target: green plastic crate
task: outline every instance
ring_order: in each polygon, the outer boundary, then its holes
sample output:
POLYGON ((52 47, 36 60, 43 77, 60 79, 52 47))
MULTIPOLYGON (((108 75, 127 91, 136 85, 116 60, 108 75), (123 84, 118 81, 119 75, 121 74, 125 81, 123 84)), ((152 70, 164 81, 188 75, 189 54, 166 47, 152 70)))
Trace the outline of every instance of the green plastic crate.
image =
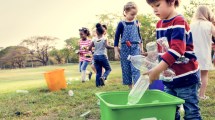
POLYGON ((100 100, 101 120, 139 120, 149 118, 156 118, 156 120, 174 120, 175 118, 176 106, 184 103, 184 100, 181 99, 158 90, 148 90, 137 104, 133 105, 127 105, 128 99, 127 100, 129 91, 123 92, 106 92, 96 93, 96 95, 100 100))

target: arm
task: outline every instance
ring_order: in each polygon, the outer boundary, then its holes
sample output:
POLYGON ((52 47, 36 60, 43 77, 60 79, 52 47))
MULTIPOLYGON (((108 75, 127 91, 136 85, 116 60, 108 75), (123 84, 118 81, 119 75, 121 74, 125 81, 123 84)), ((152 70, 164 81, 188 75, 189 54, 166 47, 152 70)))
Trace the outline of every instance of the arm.
POLYGON ((140 50, 141 54, 144 53, 143 47, 143 43, 142 42, 138 45, 140 45, 140 50))
POLYGON ((88 50, 91 51, 92 51, 92 47, 94 47, 94 42, 90 42, 92 43, 90 44, 88 50))
POLYGON ((114 49, 114 47, 109 45, 107 40, 105 40, 105 47, 108 49, 114 49))
POLYGON ((212 31, 212 36, 215 37, 215 27, 212 23, 212 30, 211 33, 212 31))
POLYGON ((174 28, 173 29, 171 36, 170 47, 166 53, 162 56, 162 61, 154 68, 147 73, 148 74, 149 74, 150 81, 152 81, 156 80, 159 76, 159 74, 173 64, 174 64, 175 61, 185 53, 186 45, 185 41, 186 41, 184 37, 185 33, 185 21, 181 20, 179 21, 175 21, 175 25, 179 25, 174 28))
POLYGON ((123 32, 124 27, 122 23, 123 22, 119 22, 119 23, 116 30, 115 35, 114 43, 114 47, 118 47, 119 43, 119 40, 123 32))
POLYGON ((119 51, 119 47, 118 46, 120 37, 122 34, 124 28, 122 23, 120 22, 117 27, 115 35, 114 46, 115 59, 118 60, 120 57, 119 51))
POLYGON ((145 75, 149 74, 147 75, 149 75, 150 83, 151 83, 155 80, 159 79, 160 73, 168 68, 168 64, 166 62, 162 61, 158 64, 158 65, 150 70, 146 73, 142 74, 145 75))
POLYGON ((144 53, 143 47, 143 43, 142 38, 140 33, 140 29, 141 23, 140 24, 138 20, 137 22, 138 27, 138 31, 139 37, 141 41, 139 45, 140 45, 140 48, 141 54, 144 53))
POLYGON ((184 24, 186 24, 184 20, 177 20, 173 26, 177 26, 174 28, 173 29, 171 35, 171 39, 169 43, 170 49, 169 47, 168 51, 160 58, 164 61, 170 66, 172 66, 178 58, 179 58, 183 55, 184 55, 186 48, 186 38, 184 37, 186 33, 186 31, 189 31, 189 28, 184 27, 187 26, 184 24))

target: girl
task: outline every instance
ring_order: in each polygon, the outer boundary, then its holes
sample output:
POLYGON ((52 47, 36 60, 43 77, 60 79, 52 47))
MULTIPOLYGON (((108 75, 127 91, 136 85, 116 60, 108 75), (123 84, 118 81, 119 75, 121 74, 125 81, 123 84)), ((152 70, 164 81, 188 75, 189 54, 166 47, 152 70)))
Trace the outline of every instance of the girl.
POLYGON ((120 22, 119 22, 115 35, 114 47, 115 55, 115 59, 119 59, 120 57, 122 72, 123 79, 123 83, 124 85, 128 85, 131 90, 132 86, 132 80, 133 80, 135 84, 136 82, 140 76, 140 71, 133 66, 131 62, 127 60, 128 55, 140 55, 143 51, 142 42, 140 34, 138 22, 135 18, 137 14, 138 10, 137 9, 137 5, 133 2, 128 2, 124 7, 123 13, 126 19, 120 22), (120 53, 119 50, 119 46, 118 48, 119 40, 121 37, 121 44, 120 53))
MULTIPOLYGON (((88 65, 91 60, 92 54, 89 50, 88 52, 88 48, 91 43, 91 39, 90 41, 88 38, 90 35, 90 33, 88 29, 83 27, 82 29, 79 29, 80 34, 80 38, 81 38, 79 42, 79 47, 80 45, 78 53, 79 55, 80 69, 81 75, 81 79, 83 83, 86 81, 86 69, 88 65)), ((89 80, 92 74, 90 71, 89 76, 89 80)))
POLYGON ((107 48, 109 49, 113 49, 113 47, 108 45, 107 40, 104 36, 105 30, 100 23, 97 23, 96 28, 97 37, 94 39, 89 48, 90 51, 93 48, 91 47, 95 47, 93 58, 94 58, 94 64, 97 72, 96 73, 96 87, 103 86, 105 85, 104 80, 106 80, 108 76, 111 71, 111 69, 107 56, 107 48), (105 72, 102 76, 102 67, 105 68, 105 72))
MULTIPOLYGON (((97 28, 93 29, 92 34, 92 39, 95 39, 97 36, 96 29, 97 28)), ((102 26, 104 30, 104 37, 107 38, 106 35, 107 30, 107 26, 103 24, 102 26)), ((94 60, 92 59, 91 67, 94 72, 95 73, 96 73, 96 69, 94 64, 94 60)), ((104 73, 104 68, 102 68, 102 76, 104 73)), ((95 53, 93 51, 95 50, 93 49, 92 48, 92 53, 95 53)))
POLYGON ((199 97, 204 100, 209 98, 209 97, 205 95, 207 85, 208 81, 208 70, 212 70, 213 68, 211 57, 212 39, 211 41, 212 35, 215 36, 215 28, 212 23, 212 14, 210 10, 205 6, 199 6, 194 16, 194 18, 191 25, 191 29, 193 36, 194 50, 196 54, 199 64, 201 72, 201 80, 202 84, 200 88, 199 97))

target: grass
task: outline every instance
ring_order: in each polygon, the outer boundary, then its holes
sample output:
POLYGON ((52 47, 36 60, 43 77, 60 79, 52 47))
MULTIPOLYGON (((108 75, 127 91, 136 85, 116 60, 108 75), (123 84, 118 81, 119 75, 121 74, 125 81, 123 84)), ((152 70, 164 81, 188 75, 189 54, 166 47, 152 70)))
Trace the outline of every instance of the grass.
MULTIPOLYGON (((94 96, 96 92, 105 91, 121 91, 128 90, 127 86, 123 86, 121 83, 121 69, 118 62, 112 62, 111 65, 113 70, 112 71, 106 86, 102 88, 95 88, 95 78, 94 74, 92 80, 82 84, 79 79, 78 64, 68 64, 64 65, 52 66, 33 68, 10 70, 0 70, 0 119, 11 120, 22 120, 20 119, 29 120, 65 120, 69 119, 76 120, 100 120, 100 110, 97 104, 98 99, 94 96), (44 79, 43 73, 57 68, 61 68, 65 69, 66 80, 73 80, 66 90, 55 92, 49 92, 47 88, 46 83, 44 79), (30 92, 27 94, 19 94, 15 91, 19 89, 25 89, 30 92), (80 115, 88 110, 92 110, 89 114, 83 118, 80 117, 80 115), (68 90, 74 90, 74 96, 72 97, 68 95, 68 90), (21 112, 20 117, 15 114, 16 112, 21 112)), ((215 103, 214 99, 215 97, 214 93, 215 89, 215 72, 210 72, 210 76, 209 85, 207 90, 207 94, 212 98, 206 101, 201 101, 200 104, 202 115, 205 120, 215 120, 215 103)))

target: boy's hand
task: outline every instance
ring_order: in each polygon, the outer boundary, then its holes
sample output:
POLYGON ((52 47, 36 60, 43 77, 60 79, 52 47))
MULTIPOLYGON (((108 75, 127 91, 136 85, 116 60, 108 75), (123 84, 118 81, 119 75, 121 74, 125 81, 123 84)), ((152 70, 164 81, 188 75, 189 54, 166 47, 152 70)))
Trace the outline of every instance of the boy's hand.
POLYGON ((151 83, 154 81, 159 79, 159 77, 160 73, 168 68, 168 64, 163 61, 161 61, 158 65, 147 72, 142 74, 145 75, 149 75, 150 84, 151 83))
POLYGON ((159 75, 161 75, 157 72, 156 71, 154 68, 145 73, 142 74, 144 75, 148 75, 149 77, 150 84, 154 81, 159 79, 159 75))

